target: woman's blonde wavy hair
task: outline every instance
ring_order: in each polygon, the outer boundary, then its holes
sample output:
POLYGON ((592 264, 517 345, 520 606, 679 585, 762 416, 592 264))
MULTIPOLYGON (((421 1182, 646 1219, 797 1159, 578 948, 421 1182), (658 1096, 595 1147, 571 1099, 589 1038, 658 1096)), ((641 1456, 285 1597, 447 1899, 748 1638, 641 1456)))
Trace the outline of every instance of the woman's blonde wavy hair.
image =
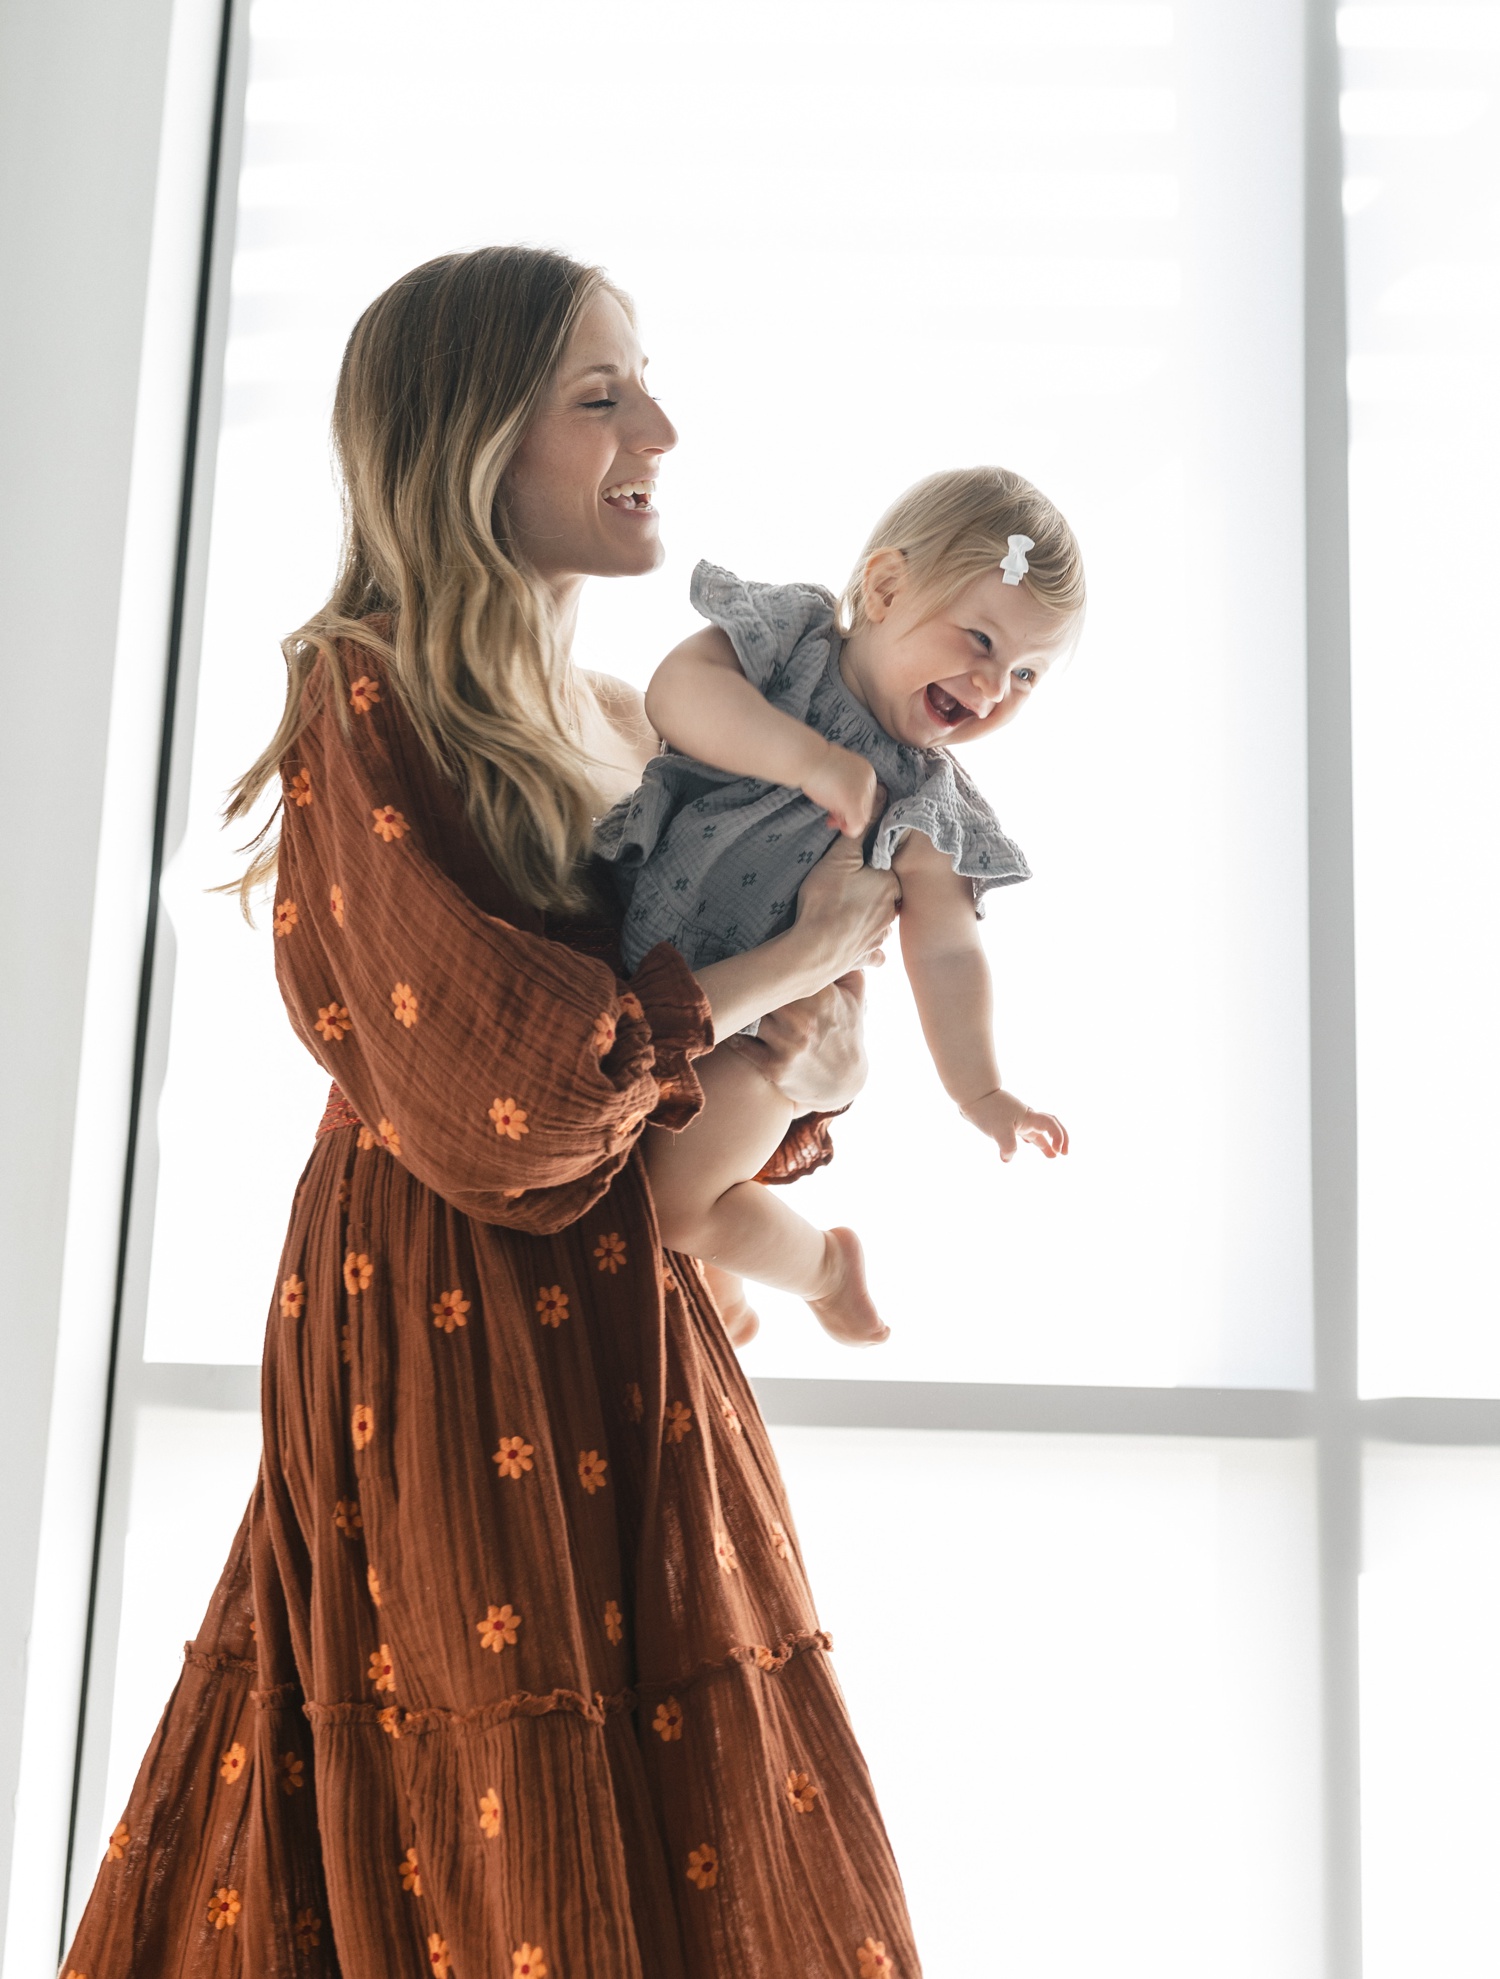
POLYGON ((1006 468, 983 466, 935 473, 912 485, 891 505, 872 531, 840 602, 844 630, 856 629, 864 617, 864 576, 870 558, 881 549, 899 549, 904 556, 915 596, 935 614, 1006 556, 1011 534, 1032 538, 1023 585, 1047 611, 1079 630, 1087 601, 1081 550, 1063 514, 1033 484, 1006 468))
MULTIPOLYGON (((249 814, 330 689, 341 721, 348 722, 336 643, 350 640, 376 653, 424 745, 461 794, 467 817, 491 860, 518 897, 543 910, 574 911, 587 903, 586 861, 594 810, 589 760, 579 744, 567 659, 547 590, 507 532, 502 479, 549 388, 578 317, 601 290, 630 305, 600 271, 553 252, 507 245, 437 257, 400 278, 364 311, 347 342, 336 391, 331 434, 343 489, 344 538, 337 580, 326 604, 282 643, 288 675, 285 709, 272 740, 228 795, 226 822, 249 814), (383 632, 368 623, 375 614, 390 621, 383 632)), ((254 855, 236 889, 248 918, 251 896, 276 870, 275 814, 246 849, 254 855)))

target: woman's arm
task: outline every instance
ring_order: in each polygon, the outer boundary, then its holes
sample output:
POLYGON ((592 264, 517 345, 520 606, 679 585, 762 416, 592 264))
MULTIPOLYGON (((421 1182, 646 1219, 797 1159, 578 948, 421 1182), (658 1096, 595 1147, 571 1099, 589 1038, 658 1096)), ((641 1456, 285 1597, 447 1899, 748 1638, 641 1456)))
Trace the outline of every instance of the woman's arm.
POLYGON ((931 1056, 945 1088, 970 1121, 998 1143, 1002 1159, 1010 1159, 1019 1139, 1028 1139, 1050 1156, 1067 1151, 1067 1134, 1055 1117, 1037 1113, 1003 1088, 994 1045, 992 982, 979 934, 971 881, 955 873, 950 860, 924 834, 910 832, 894 864, 902 887, 901 934, 902 954, 931 1056))
POLYGON ((729 637, 717 627, 704 628, 684 641, 659 665, 645 694, 645 709, 652 726, 674 749, 729 772, 800 790, 828 812, 830 824, 847 836, 861 838, 874 813, 877 789, 874 771, 864 758, 829 741, 802 722, 774 707, 744 675, 729 637))

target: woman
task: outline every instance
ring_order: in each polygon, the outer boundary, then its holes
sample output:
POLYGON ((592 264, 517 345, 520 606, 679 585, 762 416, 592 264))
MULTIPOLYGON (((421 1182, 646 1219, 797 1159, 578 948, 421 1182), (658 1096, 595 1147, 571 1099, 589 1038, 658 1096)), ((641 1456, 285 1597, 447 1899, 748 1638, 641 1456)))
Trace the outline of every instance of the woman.
MULTIPOLYGON (((287 646, 291 682, 282 726, 230 805, 240 816, 274 775, 283 791, 280 845, 257 858, 246 884, 275 868, 277 973, 295 1028, 337 1082, 294 1206, 266 1343, 262 1474, 227 1569, 118 1828, 67 1965, 79 1979, 235 1973, 475 1979, 736 1979, 918 1971, 899 1881, 819 1632, 770 1444, 695 1265, 662 1256, 638 1146, 643 1127, 680 1128, 700 1100, 691 1061, 765 1009, 823 992, 876 950, 893 910, 893 883, 840 850, 808 879, 796 927, 755 952, 690 974, 675 950, 659 947, 622 983, 586 860, 592 817, 637 778, 653 743, 632 690, 572 671, 567 650, 583 577, 643 573, 660 560, 652 482, 676 434, 648 393, 629 308, 598 274, 552 254, 497 248, 427 263, 376 300, 350 338, 334 416, 349 517, 343 566, 331 602, 287 646)), ((761 1068, 804 1102, 837 1104, 860 1077, 847 986, 766 1031, 761 1068)), ((784 1180, 829 1158, 823 1116, 799 1120, 772 1167, 784 1180)))

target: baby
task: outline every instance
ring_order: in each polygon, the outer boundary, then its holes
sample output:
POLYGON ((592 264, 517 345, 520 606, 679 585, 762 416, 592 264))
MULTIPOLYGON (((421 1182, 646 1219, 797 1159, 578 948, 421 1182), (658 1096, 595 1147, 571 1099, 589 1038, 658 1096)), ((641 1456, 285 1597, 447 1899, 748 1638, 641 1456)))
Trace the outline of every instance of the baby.
MULTIPOLYGON (((1068 1150, 1065 1128, 1003 1087, 992 1038, 990 977, 977 926, 986 891, 1030 877, 1025 860, 947 748, 981 738, 1013 719, 1080 628, 1085 592, 1080 550, 1064 518, 1035 487, 1002 468, 937 473, 905 492, 877 525, 840 606, 819 586, 746 583, 704 562, 693 573, 692 602, 711 623, 667 656, 646 691, 646 713, 664 744, 637 791, 602 822, 599 841, 625 902, 622 941, 627 969, 666 939, 696 968, 747 950, 783 931, 795 919, 799 883, 840 833, 865 842, 868 862, 899 877, 901 951, 933 1062, 950 1097, 1007 1161, 1025 1140, 1051 1158, 1068 1150)), ((798 1292, 834 1338, 864 1344, 888 1335, 866 1286, 861 1246, 850 1229, 817 1230, 754 1179, 789 1127, 792 1107, 730 1040, 698 1063, 707 1104, 685 1132, 650 1134, 647 1159, 664 1244, 710 1266, 730 1336, 742 1343, 755 1329, 740 1277, 798 1292)))

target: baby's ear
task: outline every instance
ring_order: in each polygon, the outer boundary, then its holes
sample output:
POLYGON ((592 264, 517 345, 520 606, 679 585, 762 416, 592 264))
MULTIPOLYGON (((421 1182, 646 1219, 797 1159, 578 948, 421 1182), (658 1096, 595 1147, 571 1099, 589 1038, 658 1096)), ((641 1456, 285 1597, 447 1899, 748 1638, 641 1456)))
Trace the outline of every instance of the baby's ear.
POLYGON ((888 547, 875 551, 867 558, 862 575, 862 594, 865 617, 877 623, 887 616, 906 581, 905 557, 901 549, 888 547))

